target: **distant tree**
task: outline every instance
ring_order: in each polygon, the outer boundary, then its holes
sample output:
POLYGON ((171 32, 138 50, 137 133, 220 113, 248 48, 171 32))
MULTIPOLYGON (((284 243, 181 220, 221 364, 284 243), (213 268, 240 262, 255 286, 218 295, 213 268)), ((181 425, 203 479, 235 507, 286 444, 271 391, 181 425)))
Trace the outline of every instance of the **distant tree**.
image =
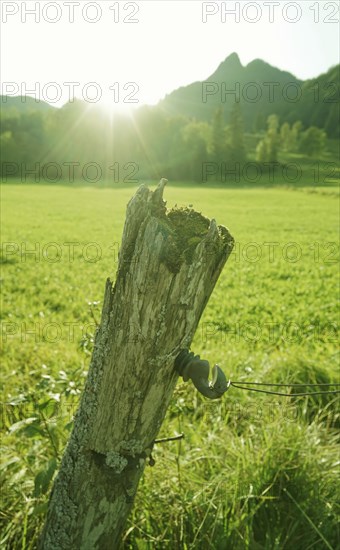
POLYGON ((280 143, 282 150, 292 152, 297 151, 301 134, 302 126, 303 128, 301 121, 296 121, 291 128, 288 122, 283 123, 280 129, 280 143))
POLYGON ((193 120, 183 125, 182 131, 182 135, 185 140, 189 142, 198 138, 205 142, 207 149, 211 141, 211 126, 207 123, 193 120))
POLYGON ((202 177, 202 162, 206 161, 208 157, 207 151, 209 139, 209 131, 210 129, 208 124, 202 122, 190 121, 182 130, 182 137, 185 155, 186 169, 186 173, 182 175, 186 178, 195 181, 200 181, 202 177))
POLYGON ((243 118, 240 103, 235 102, 231 112, 230 118, 229 133, 230 155, 232 161, 243 163, 246 159, 246 151, 244 141, 244 129, 243 118))
POLYGON ((256 161, 262 163, 267 162, 268 158, 268 156, 267 143, 265 139, 262 139, 258 144, 256 148, 256 161))
POLYGON ((277 162, 277 156, 280 139, 278 131, 279 125, 279 120, 277 115, 273 114, 268 117, 267 124, 268 128, 264 139, 259 142, 257 146, 256 153, 256 160, 259 162, 267 162, 272 163, 277 162))
POLYGON ((299 120, 292 125, 290 138, 289 151, 293 152, 298 150, 299 141, 301 136, 301 133, 303 126, 302 122, 299 120))
POLYGON ((211 156, 213 161, 219 163, 225 161, 228 156, 227 136, 224 121, 223 113, 223 109, 221 107, 216 110, 213 120, 212 128, 211 147, 211 156))
POLYGON ((279 136, 278 132, 279 124, 279 119, 277 115, 273 114, 268 117, 267 124, 268 124, 267 137, 268 159, 268 162, 277 162, 277 156, 279 145, 279 136))
POLYGON ((280 132, 280 140, 281 146, 284 151, 288 151, 290 150, 291 140, 291 134, 292 132, 289 123, 285 122, 281 127, 280 132))
POLYGON ((326 133, 322 130, 316 127, 312 126, 302 133, 299 147, 299 151, 309 156, 314 156, 321 153, 324 150, 326 141, 326 133))

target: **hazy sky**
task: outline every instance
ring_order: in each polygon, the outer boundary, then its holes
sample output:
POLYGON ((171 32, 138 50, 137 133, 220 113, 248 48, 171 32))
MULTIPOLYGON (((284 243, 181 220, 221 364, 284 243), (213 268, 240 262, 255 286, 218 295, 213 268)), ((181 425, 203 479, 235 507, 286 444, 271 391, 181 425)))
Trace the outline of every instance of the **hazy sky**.
POLYGON ((230 53, 236 51, 244 65, 256 58, 260 58, 303 79, 317 76, 339 62, 339 2, 308 0, 298 2, 274 1, 227 1, 203 2, 196 0, 145 0, 133 2, 104 0, 95 2, 80 1, 9 1, 1 0, 1 93, 36 95, 57 105, 64 103, 72 92, 72 85, 64 83, 74 82, 74 95, 89 100, 101 97, 108 103, 123 105, 123 101, 136 100, 139 104, 156 102, 177 87, 199 80, 205 80, 230 53), (36 10, 32 15, 27 10, 36 10))

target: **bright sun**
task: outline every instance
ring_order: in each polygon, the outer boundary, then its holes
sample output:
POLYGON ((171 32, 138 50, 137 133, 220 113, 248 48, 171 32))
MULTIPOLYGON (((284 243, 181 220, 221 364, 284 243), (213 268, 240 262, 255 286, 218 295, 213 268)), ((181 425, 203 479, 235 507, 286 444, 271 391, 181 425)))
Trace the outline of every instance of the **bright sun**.
POLYGON ((128 101, 122 94, 122 96, 113 94, 109 95, 103 95, 101 99, 97 105, 101 107, 110 113, 117 113, 127 115, 127 116, 132 115, 133 111, 139 106, 139 103, 137 102, 128 101))

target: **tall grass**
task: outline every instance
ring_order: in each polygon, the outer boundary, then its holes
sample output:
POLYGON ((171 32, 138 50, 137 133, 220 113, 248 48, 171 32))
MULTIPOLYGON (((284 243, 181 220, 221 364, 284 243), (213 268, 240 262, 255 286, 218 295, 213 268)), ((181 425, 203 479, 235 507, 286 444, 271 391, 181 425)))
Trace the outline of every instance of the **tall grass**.
MULTIPOLYGON (((3 362, 2 383, 3 399, 1 453, 1 549, 34 549, 46 514, 48 495, 72 426, 72 419, 83 386, 93 343, 93 334, 107 275, 115 276, 115 256, 123 225, 125 207, 133 189, 6 185, 4 191, 3 209, 8 219, 2 239, 19 245, 20 253, 3 254, 3 362), (64 254, 59 261, 49 262, 41 253, 44 243, 59 243, 64 254), (97 243, 103 253, 97 262, 87 261, 82 249, 89 241, 97 243), (31 249, 37 242, 40 246, 39 256, 22 254, 21 243, 31 249), (43 330, 49 322, 62 329, 58 338, 43 330), (67 256, 66 242, 78 242, 73 259, 67 256), (76 323, 72 339, 66 327, 76 323), (5 335, 10 322, 14 333, 5 335)), ((335 395, 284 398, 257 394, 232 388, 217 403, 203 399, 189 383, 179 382, 160 435, 169 436, 184 432, 185 440, 155 445, 155 466, 146 469, 125 534, 123 547, 129 549, 304 549, 337 549, 339 544, 338 517, 338 433, 339 419, 338 400, 335 395)), ((166 194, 170 205, 194 203, 196 209, 228 226, 240 247, 229 260, 201 320, 191 349, 213 363, 218 362, 231 379, 285 383, 326 383, 338 381, 339 357, 336 346, 337 329, 336 288, 337 271, 336 254, 326 245, 337 241, 337 203, 332 195, 309 194, 293 189, 232 189, 169 185, 166 194), (295 263, 283 254, 285 244, 293 242, 301 248, 301 255, 295 263), (263 253, 256 261, 243 255, 245 244, 255 241, 263 253), (270 260, 263 243, 277 241, 276 256, 270 260)))

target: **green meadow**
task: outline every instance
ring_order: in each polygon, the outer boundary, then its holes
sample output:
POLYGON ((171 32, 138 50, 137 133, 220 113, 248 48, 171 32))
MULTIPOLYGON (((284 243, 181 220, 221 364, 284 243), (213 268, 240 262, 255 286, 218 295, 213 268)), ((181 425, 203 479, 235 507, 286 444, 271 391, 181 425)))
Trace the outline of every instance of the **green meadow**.
MULTIPOLYGON (((89 366, 96 324, 99 320, 106 277, 114 278, 127 204, 137 185, 43 184, 12 182, 2 186, 2 213, 5 220, 2 236, 2 436, 1 549, 34 549, 46 512, 48 496, 72 427, 72 420, 89 366)), ((180 378, 159 437, 170 437, 184 432, 185 439, 156 445, 154 454, 155 466, 146 468, 127 527, 123 547, 129 549, 304 549, 335 549, 339 540, 338 519, 339 415, 337 394, 283 397, 230 388, 220 401, 208 401, 197 393, 194 387, 180 378)), ((338 193, 326 177, 320 184, 241 185, 168 183, 165 192, 168 207, 187 204, 230 229, 236 243, 202 317, 191 349, 213 364, 218 363, 231 380, 280 383, 339 383, 338 320, 338 193)))

